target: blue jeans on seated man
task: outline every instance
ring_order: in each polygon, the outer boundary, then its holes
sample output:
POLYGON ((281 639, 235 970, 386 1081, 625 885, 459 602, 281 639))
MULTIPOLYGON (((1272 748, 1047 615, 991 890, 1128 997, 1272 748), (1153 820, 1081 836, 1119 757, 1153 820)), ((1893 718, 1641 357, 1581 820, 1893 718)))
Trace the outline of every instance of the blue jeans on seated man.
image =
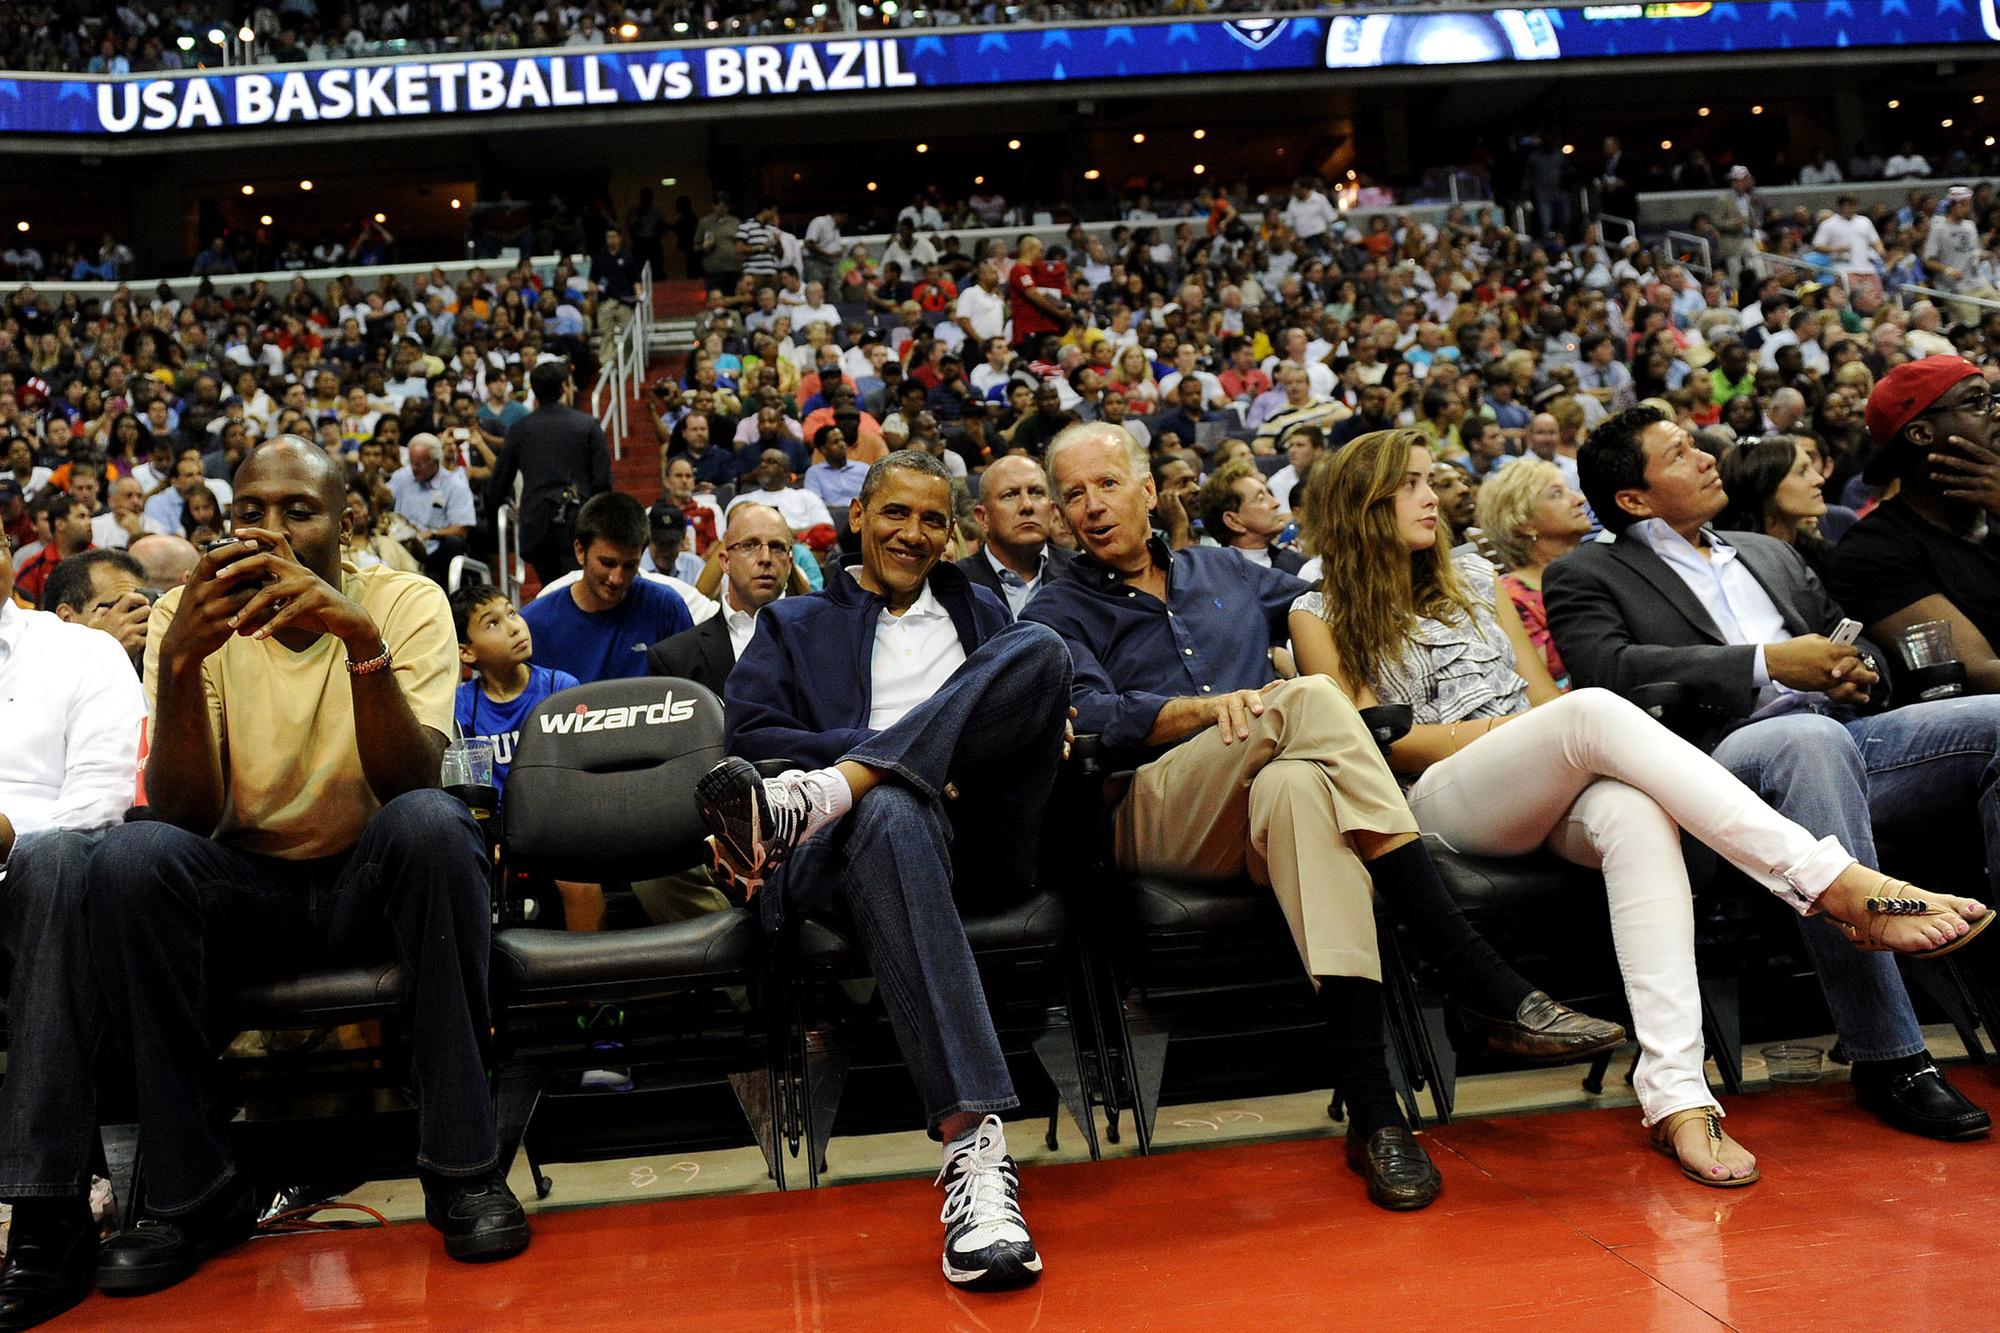
POLYGON ((1042 625, 1014 624, 976 650, 929 700, 843 757, 889 774, 832 830, 803 844, 778 881, 792 912, 838 905, 852 922, 877 980, 891 1023, 933 1128, 952 1114, 1000 1112, 1018 1105, 959 913, 959 902, 988 907, 1025 897, 1035 878, 1037 835, 1058 768, 1068 707, 1071 659, 1061 638, 1042 625))
POLYGON ((130 823, 107 833, 91 858, 83 905, 88 941, 110 1026, 132 1063, 136 1085, 148 1213, 168 1218, 192 1211, 235 1178, 226 1125, 205 1095, 220 1042, 234 1033, 224 1001, 236 988, 328 966, 374 963, 393 955, 403 967, 413 1048, 413 1079, 419 1102, 419 1167, 441 1176, 476 1177, 495 1165, 498 1153, 483 1051, 489 1029, 487 985, 491 901, 483 842, 467 807, 438 789, 399 795, 376 813, 349 852, 309 862, 251 855, 162 822, 130 823))
MULTIPOLYGON (((1935 836, 1940 817, 1979 823, 1995 898, 2000 898, 2000 698, 1976 697, 1913 705, 1890 712, 1845 720, 1809 711, 1761 719, 1727 735, 1712 756, 1781 813, 1818 836, 1833 835, 1861 864, 1878 869, 1875 834, 1935 836)), ((1801 928, 1846 1052, 1854 1060, 1881 1060, 1916 1054, 1925 1046, 1893 955, 1859 951, 1823 917, 1802 919, 1801 928)))
POLYGON ((0 1200, 83 1197, 89 1189, 92 1140, 96 1130, 95 1063, 104 1027, 104 1010, 93 976, 81 912, 90 854, 106 830, 41 830, 21 837, 0 883, 0 954, 9 957, 8 1024, 11 1034, 6 1077, 0 1080, 0 1200))

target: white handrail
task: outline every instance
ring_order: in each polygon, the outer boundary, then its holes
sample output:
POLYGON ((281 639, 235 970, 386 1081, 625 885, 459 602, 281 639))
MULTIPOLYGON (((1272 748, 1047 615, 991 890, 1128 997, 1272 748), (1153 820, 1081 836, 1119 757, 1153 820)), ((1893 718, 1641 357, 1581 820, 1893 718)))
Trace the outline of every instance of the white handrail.
POLYGON ((1665 234, 1665 240, 1670 250, 1677 245, 1691 243, 1699 249, 1699 261, 1688 260, 1683 266, 1696 272, 1705 279, 1712 277, 1714 273, 1712 254, 1708 240, 1699 234, 1669 229, 1665 234))
POLYGON ((1896 290, 1899 301, 1912 294, 1925 299, 1933 299, 1937 302, 1952 302, 1975 306, 1990 311, 2000 311, 2000 300, 1947 291, 1914 285, 1903 285, 1896 290))
MULTIPOLYGON (((281 292, 296 278, 303 278, 317 292, 336 278, 373 279, 366 287, 378 286, 381 276, 408 277, 427 276, 436 270, 454 284, 475 268, 504 272, 522 261, 517 252, 510 251, 490 260, 459 260, 378 265, 350 265, 302 270, 282 270, 200 276, 131 277, 120 281, 44 281, 22 282, 40 293, 58 295, 74 293, 80 297, 109 297, 122 288, 130 289, 135 301, 148 301, 163 282, 178 300, 192 296, 203 282, 210 282, 218 292, 263 281, 281 292)), ((551 279, 557 267, 567 255, 534 256, 527 259, 539 278, 551 279)))
POLYGON ((517 569, 518 549, 510 549, 510 538, 517 546, 513 505, 501 505, 495 513, 496 545, 496 561, 499 587, 511 601, 515 598, 516 590, 524 580, 525 572, 517 569))

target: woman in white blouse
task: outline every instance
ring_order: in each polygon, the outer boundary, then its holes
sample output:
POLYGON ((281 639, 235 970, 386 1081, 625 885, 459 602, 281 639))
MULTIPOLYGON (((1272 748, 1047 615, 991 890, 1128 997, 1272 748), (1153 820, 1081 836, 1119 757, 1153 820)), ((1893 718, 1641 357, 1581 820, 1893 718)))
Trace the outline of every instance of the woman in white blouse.
POLYGON ((1824 912, 1862 946, 1933 955, 1963 943, 1993 919, 1976 901, 1922 892, 1861 866, 1831 838, 1819 840, 1774 812, 1714 761, 1617 695, 1595 688, 1560 694, 1487 561, 1471 553, 1455 554, 1428 480, 1432 460, 1421 432, 1395 429, 1361 436, 1314 470, 1307 499, 1308 541, 1326 556, 1322 588, 1299 597, 1289 620, 1299 670, 1330 675, 1361 706, 1390 701, 1413 706, 1415 726, 1390 752, 1391 768, 1414 779, 1408 801, 1422 829, 1462 853, 1512 857, 1545 845, 1568 861, 1603 869, 1613 934, 1641 1052, 1634 1086, 1654 1143, 1698 1183, 1719 1187, 1747 1185, 1759 1177, 1753 1156, 1726 1135, 1704 1076, 1691 891, 1678 839, 1683 827, 1802 914, 1824 912))

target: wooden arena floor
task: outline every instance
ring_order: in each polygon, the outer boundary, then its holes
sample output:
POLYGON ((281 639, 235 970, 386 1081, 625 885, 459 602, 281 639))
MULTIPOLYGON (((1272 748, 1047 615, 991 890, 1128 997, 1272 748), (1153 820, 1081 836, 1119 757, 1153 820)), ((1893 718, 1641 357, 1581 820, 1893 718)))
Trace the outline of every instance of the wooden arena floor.
MULTIPOLYGON (((494 1268, 454 1265, 424 1224, 259 1240, 215 1262, 180 1289, 135 1301, 95 1298, 52 1328, 176 1330, 417 1329, 960 1330, 1604 1329, 1995 1329, 2000 1322, 1991 1276, 2000 1264, 2000 1143, 1942 1145, 1897 1134, 1856 1108, 1844 1085, 1820 1085, 1734 1097, 1730 1128, 1760 1155, 1765 1179, 1749 1189, 1717 1192, 1686 1181, 1646 1144, 1630 1107, 1465 1120, 1427 1136, 1448 1188, 1429 1211, 1393 1216, 1369 1207, 1334 1138, 1294 1139, 1026 1169, 1023 1202, 1048 1267, 1038 1288, 986 1298, 952 1292, 938 1274, 938 1194, 924 1178, 541 1212, 529 1253, 494 1268)), ((1995 1076, 1960 1066, 1953 1076, 1977 1101, 2000 1102, 1995 1076)))

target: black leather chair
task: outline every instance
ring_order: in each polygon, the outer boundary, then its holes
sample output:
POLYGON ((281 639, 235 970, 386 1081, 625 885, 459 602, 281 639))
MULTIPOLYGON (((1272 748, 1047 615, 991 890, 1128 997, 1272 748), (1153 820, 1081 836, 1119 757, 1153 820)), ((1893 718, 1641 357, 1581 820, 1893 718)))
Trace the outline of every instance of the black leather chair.
MULTIPOLYGON (((1321 1020, 1311 985, 1299 968, 1296 947, 1271 891, 1245 878, 1221 881, 1121 872, 1112 861, 1104 826, 1106 790, 1122 781, 1145 756, 1116 753, 1089 736, 1079 738, 1055 806, 1073 822, 1065 840, 1088 852, 1076 861, 1071 901, 1082 916, 1093 962, 1101 1084, 1113 1143, 1118 1141, 1120 1113, 1129 1108, 1141 1152, 1150 1152, 1170 1038, 1218 1044, 1318 1030, 1321 1020)), ((1378 917, 1391 1061, 1407 1114, 1420 1123, 1415 1093, 1435 1084, 1438 1063, 1395 932, 1378 917)), ((1408 730, 1409 709, 1386 705, 1363 715, 1384 747, 1408 730)), ((1328 1111, 1338 1118, 1337 1094, 1328 1111)))
MULTIPOLYGON (((562 1077, 605 1063, 663 1067, 668 1086, 729 1080, 744 1108, 775 1181, 785 1184, 773 1121, 786 1105, 771 1059, 781 1007, 763 1002, 765 949, 755 913, 736 905, 689 921, 599 933, 569 933, 516 925, 495 934, 493 964, 502 1161, 524 1143, 536 1107, 562 1077), (594 1052, 574 1021, 581 1006, 617 1005, 626 1016, 617 1056, 594 1052), (747 1005, 723 991, 743 987, 747 1005)), ((723 756, 720 701, 700 686, 680 678, 638 678, 594 683, 554 694, 527 718, 509 775, 503 814, 503 863, 509 872, 609 884, 669 874, 707 861, 706 831, 693 795, 696 779, 723 756)), ((546 1195, 549 1183, 536 1166, 537 1193, 546 1195)))

